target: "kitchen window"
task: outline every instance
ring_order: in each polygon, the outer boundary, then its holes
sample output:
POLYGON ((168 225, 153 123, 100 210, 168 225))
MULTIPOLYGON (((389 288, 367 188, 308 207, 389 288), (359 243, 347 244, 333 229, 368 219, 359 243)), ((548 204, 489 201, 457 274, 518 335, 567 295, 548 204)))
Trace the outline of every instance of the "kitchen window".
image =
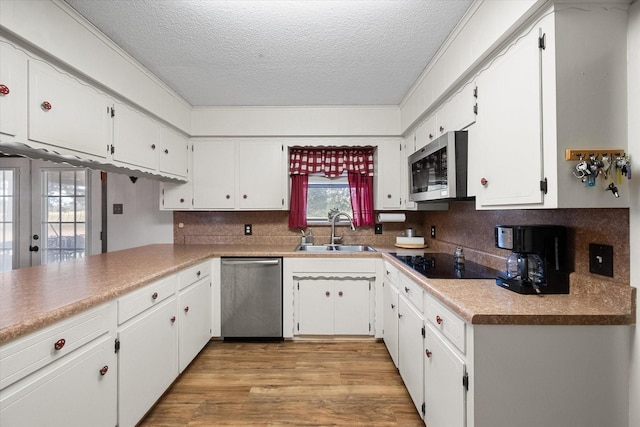
POLYGON ((305 228, 308 224, 309 217, 313 218, 324 219, 330 210, 346 208, 347 204, 344 196, 338 196, 341 206, 330 206, 328 198, 329 194, 345 192, 348 197, 352 211, 353 225, 358 226, 372 226, 374 222, 373 201, 374 147, 290 147, 289 151, 291 186, 291 192, 289 218, 289 228, 305 228), (347 188, 338 190, 339 183, 344 186, 340 181, 346 175, 347 188), (316 177, 325 177, 317 180, 316 177))
POLYGON ((321 174, 310 175, 309 178, 307 198, 307 219, 308 223, 328 223, 330 211, 346 212, 353 217, 348 179, 346 173, 336 178, 328 178, 321 174))

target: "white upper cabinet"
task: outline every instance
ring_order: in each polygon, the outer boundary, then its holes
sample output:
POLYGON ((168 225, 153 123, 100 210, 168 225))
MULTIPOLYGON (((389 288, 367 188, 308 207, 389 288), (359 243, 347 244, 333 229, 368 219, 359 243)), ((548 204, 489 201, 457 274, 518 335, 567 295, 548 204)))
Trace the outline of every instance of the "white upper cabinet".
POLYGON ((236 203, 235 182, 235 141, 195 141, 193 145, 192 159, 193 165, 192 177, 193 195, 193 207, 197 209, 233 209, 236 203))
POLYGON ((238 162, 237 179, 239 185, 238 192, 237 206, 241 209, 269 209, 276 210, 285 208, 287 174, 284 168, 284 146, 277 141, 237 141, 238 162))
POLYGON ((24 141, 26 132, 27 106, 27 60, 25 55, 10 45, 0 41, 0 141, 6 142, 24 141))
POLYGON ((479 129, 481 141, 480 148, 477 153, 482 176, 470 178, 473 184, 486 181, 483 189, 477 192, 477 203, 482 206, 543 203, 543 193, 540 189, 540 181, 544 179, 542 160, 541 109, 541 55, 538 47, 539 39, 538 31, 533 31, 521 38, 503 55, 497 58, 488 70, 479 76, 478 82, 482 95, 479 101, 479 129))
POLYGON ((61 148, 65 154, 72 151, 95 158, 105 159, 108 153, 107 149, 111 141, 111 132, 110 99, 90 86, 67 74, 62 73, 42 61, 28 60, 28 80, 29 84, 28 101, 28 139, 37 142, 61 148))
POLYGON ((476 194, 476 209, 624 207, 628 206, 628 185, 619 182, 620 199, 604 191, 609 182, 601 176, 592 188, 572 175, 577 161, 565 161, 565 149, 584 149, 587 158, 591 149, 617 149, 625 149, 627 140, 626 109, 626 16, 625 10, 584 5, 579 8, 556 5, 542 18, 512 37, 512 42, 491 58, 478 77, 478 141, 470 141, 470 146, 474 146, 472 158, 478 159, 475 175, 469 177, 471 191, 476 194))
POLYGON ((113 160, 118 163, 122 163, 152 171, 158 168, 160 147, 160 125, 156 122, 140 112, 131 108, 125 104, 117 103, 114 106, 113 134, 114 134, 112 147, 113 160))
POLYGON ((217 139, 213 140, 198 140, 193 143, 192 158, 193 209, 222 210, 276 210, 285 209, 286 181, 287 176, 284 169, 284 154, 282 144, 276 141, 258 140, 253 141, 226 139, 217 139))
POLYGON ((160 142, 159 165, 159 171, 164 174, 173 175, 182 178, 187 177, 188 163, 188 141, 186 137, 164 126, 160 126, 160 142))
POLYGON ((376 152, 377 163, 375 169, 375 181, 376 187, 375 210, 395 210, 402 209, 406 197, 403 193, 403 180, 406 181, 407 157, 401 140, 397 141, 384 142, 378 145, 376 152))

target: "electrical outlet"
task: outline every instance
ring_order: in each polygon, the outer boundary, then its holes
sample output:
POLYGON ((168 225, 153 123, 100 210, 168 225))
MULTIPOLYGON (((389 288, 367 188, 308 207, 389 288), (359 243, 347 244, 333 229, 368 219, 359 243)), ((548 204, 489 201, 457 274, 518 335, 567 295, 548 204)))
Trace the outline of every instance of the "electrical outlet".
POLYGON ((430 230, 430 234, 431 238, 436 238, 436 226, 432 225, 430 230))
POLYGON ((613 246, 591 243, 589 245, 589 271, 592 273, 606 276, 613 277, 613 246))
POLYGON ((252 224, 245 224, 244 227, 244 235, 252 235, 252 224))
POLYGON ((375 234, 382 234, 382 224, 380 223, 376 223, 375 226, 375 234))

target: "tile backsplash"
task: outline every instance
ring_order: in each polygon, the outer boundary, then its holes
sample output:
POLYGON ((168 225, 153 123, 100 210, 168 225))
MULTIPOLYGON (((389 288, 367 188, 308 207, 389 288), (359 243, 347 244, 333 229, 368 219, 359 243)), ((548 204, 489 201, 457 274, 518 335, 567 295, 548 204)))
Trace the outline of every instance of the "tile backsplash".
MULTIPOLYGON (((360 244, 369 244, 373 246, 392 246, 396 238, 406 228, 412 227, 425 237, 432 251, 452 252, 456 246, 464 247, 468 259, 502 269, 509 251, 496 248, 494 244, 494 227, 499 224, 512 225, 547 224, 563 225, 569 228, 569 259, 575 271, 589 276, 588 255, 589 242, 613 246, 614 260, 614 280, 619 283, 630 283, 629 228, 629 209, 577 209, 476 211, 474 201, 459 202, 451 202, 448 211, 407 212, 407 221, 403 223, 383 223, 383 234, 375 235, 373 227, 358 228, 354 233, 346 226, 337 227, 337 234, 344 237, 343 243, 360 244), (430 239, 429 234, 431 226, 436 226, 436 239, 430 239)), ((271 244, 296 246, 300 240, 300 230, 288 228, 288 212, 276 211, 244 212, 204 212, 180 211, 174 213, 174 243, 182 244, 271 244), (244 235, 244 224, 252 224, 253 234, 249 236, 244 235)), ((329 243, 330 238, 330 226, 313 226, 313 231, 317 244, 329 243)), ((606 276, 594 276, 606 280, 606 276)))

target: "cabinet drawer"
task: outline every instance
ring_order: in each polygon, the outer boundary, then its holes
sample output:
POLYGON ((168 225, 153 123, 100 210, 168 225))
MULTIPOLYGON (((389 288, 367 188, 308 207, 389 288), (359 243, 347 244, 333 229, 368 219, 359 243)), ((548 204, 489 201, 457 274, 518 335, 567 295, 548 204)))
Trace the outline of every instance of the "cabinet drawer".
POLYGON ((118 324, 121 324, 147 309, 159 303, 169 297, 175 294, 176 290, 176 285, 177 275, 172 275, 162 279, 133 292, 123 297, 118 300, 118 324))
POLYGON ((400 294, 405 296, 415 307, 422 314, 424 310, 423 307, 423 289, 417 284, 403 274, 398 272, 399 278, 399 286, 400 294))
POLYGON ((398 269, 390 263, 386 261, 384 263, 384 277, 391 283, 395 286, 398 287, 400 286, 399 274, 400 274, 398 269))
POLYGON ((190 285, 194 283, 202 278, 209 276, 211 273, 211 261, 207 261, 182 270, 179 274, 179 289, 181 290, 190 285))
POLYGON ((429 322, 448 339, 464 354, 465 352, 465 334, 466 324, 464 320, 460 318, 449 309, 435 299, 432 295, 426 294, 425 299, 425 303, 426 317, 429 322))
POLYGON ((20 379, 75 350, 87 343, 108 332, 113 320, 113 314, 110 303, 101 306, 80 314, 22 338, 12 343, 0 347, 0 390, 20 379))

